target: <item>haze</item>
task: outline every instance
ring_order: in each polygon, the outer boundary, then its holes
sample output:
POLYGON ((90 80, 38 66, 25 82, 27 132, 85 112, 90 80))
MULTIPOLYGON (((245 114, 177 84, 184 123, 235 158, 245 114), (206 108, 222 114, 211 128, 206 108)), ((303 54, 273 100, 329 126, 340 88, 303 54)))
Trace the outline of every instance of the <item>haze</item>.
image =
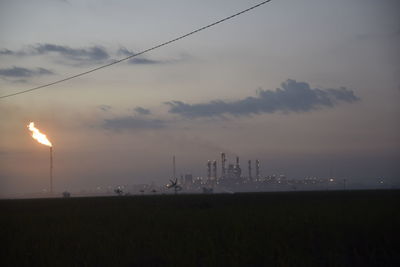
MULTIPOLYGON (((383 179, 399 186, 400 128, 399 124, 400 76, 400 6, 397 0, 374 1, 370 0, 275 0, 270 3, 227 22, 142 56, 83 77, 37 91, 0 100, 1 131, 0 148, 0 195, 41 191, 48 186, 48 148, 39 144, 30 137, 27 124, 31 121, 46 134, 54 146, 54 166, 55 188, 59 191, 142 183, 166 183, 172 174, 171 157, 176 154, 178 175, 187 173, 205 177, 207 160, 219 159, 220 152, 225 152, 232 163, 236 155, 244 161, 260 159, 262 175, 283 174, 294 179, 306 176, 345 177, 361 183, 383 179)), ((13 1, 1 0, 0 8, 0 95, 5 95, 66 77, 146 49, 258 3, 252 0, 216 1, 58 1, 13 1)))

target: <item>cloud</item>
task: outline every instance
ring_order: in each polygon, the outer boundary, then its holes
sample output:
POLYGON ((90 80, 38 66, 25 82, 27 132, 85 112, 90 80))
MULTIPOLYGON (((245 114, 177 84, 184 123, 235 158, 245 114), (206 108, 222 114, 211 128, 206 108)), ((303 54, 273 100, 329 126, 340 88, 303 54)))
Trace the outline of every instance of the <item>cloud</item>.
POLYGON ((1 49, 0 51, 0 55, 12 55, 15 53, 13 51, 6 49, 1 49))
POLYGON ((27 47, 28 48, 13 51, 8 49, 4 49, 0 50, 0 55, 11 56, 30 56, 52 54, 57 54, 70 61, 82 63, 95 62, 100 62, 109 59, 110 57, 107 51, 103 47, 99 46, 92 46, 84 48, 72 48, 68 46, 52 44, 45 43, 43 44, 39 44, 27 47))
POLYGON ((117 52, 118 55, 127 57, 128 56, 134 55, 135 53, 131 51, 124 47, 120 47, 117 52))
MULTIPOLYGON (((160 64, 167 63, 164 61, 156 60, 145 58, 142 56, 138 56, 140 57, 135 57, 128 60, 128 63, 131 64, 143 65, 150 64, 160 64)), ((127 49, 123 47, 121 47, 117 52, 118 55, 121 55, 125 57, 130 56, 135 54, 134 52, 127 49)))
POLYGON ((0 69, 0 76, 6 77, 17 78, 30 77, 44 75, 48 75, 55 74, 51 71, 43 68, 29 69, 21 67, 15 67, 15 66, 11 68, 0 69))
POLYGON ((106 112, 112 109, 113 108, 109 105, 99 105, 98 108, 103 111, 106 112))
POLYGON ((108 59, 109 55, 105 49, 99 46, 93 46, 85 48, 71 48, 67 46, 58 45, 50 44, 39 44, 33 47, 33 53, 41 54, 56 53, 70 60, 75 61, 102 61, 108 59))
MULTIPOLYGON (((39 44, 29 46, 19 50, 0 49, 0 56, 32 56, 41 55, 56 54, 68 62, 58 61, 58 63, 70 64, 71 62, 80 64, 95 63, 99 63, 108 60, 112 60, 111 55, 117 54, 120 57, 127 57, 135 54, 135 53, 123 47, 120 48, 116 51, 111 51, 111 54, 104 48, 100 46, 93 46, 81 48, 73 48, 68 46, 45 43, 39 44)), ((163 64, 176 62, 178 60, 156 60, 147 58, 143 56, 139 56, 130 59, 127 61, 129 64, 136 65, 163 64)))
POLYGON ((148 109, 146 109, 141 107, 137 107, 133 110, 136 112, 141 115, 148 115, 152 112, 148 109))
POLYGON ((138 57, 137 58, 133 58, 128 61, 129 64, 161 64, 165 62, 161 61, 160 61, 148 59, 144 58, 138 57))
POLYGON ((117 131, 122 130, 128 130, 149 129, 158 129, 165 128, 167 123, 163 120, 159 119, 146 119, 130 116, 125 116, 127 117, 123 117, 111 119, 105 119, 102 126, 103 128, 117 131))
POLYGON ((280 85, 283 88, 278 88, 274 91, 268 90, 258 90, 256 98, 251 96, 243 99, 231 102, 216 100, 207 103, 193 104, 189 104, 179 101, 165 102, 170 106, 169 113, 177 114, 189 118, 222 116, 226 114, 237 116, 247 116, 255 114, 281 112, 289 113, 290 112, 309 112, 324 107, 333 107, 342 102, 352 103, 360 99, 354 95, 353 91, 343 87, 338 89, 314 89, 310 88, 309 84, 304 82, 298 82, 290 79, 280 85))

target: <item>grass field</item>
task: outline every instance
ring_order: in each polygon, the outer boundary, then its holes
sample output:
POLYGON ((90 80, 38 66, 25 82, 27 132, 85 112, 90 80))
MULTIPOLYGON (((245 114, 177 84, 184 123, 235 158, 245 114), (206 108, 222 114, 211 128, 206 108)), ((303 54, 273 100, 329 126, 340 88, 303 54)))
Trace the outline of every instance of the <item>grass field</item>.
POLYGON ((331 191, 323 192, 255 193, 224 195, 173 195, 55 199, 0 200, 0 239, 2 243, 0 266, 400 266, 400 254, 396 247, 400 247, 400 191, 331 191))

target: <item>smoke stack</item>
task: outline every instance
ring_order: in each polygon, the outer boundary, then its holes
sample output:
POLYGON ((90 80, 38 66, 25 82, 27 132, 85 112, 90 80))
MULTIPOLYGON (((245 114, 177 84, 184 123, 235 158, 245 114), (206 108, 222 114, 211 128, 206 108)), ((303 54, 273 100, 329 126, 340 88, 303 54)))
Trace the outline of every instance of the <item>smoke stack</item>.
POLYGON ((236 160, 236 167, 239 167, 239 157, 237 155, 236 160))
POLYGON ((252 171, 251 164, 251 160, 248 160, 248 170, 249 180, 252 181, 252 171))
POLYGON ((213 174, 212 175, 213 179, 217 179, 217 163, 215 159, 212 164, 213 169, 212 167, 213 174))
POLYGON ((53 156, 52 143, 47 139, 46 135, 42 133, 35 127, 34 122, 30 122, 28 126, 27 125, 28 129, 32 132, 32 137, 40 143, 49 147, 50 149, 50 168, 49 172, 50 180, 50 185, 49 192, 52 193, 53 193, 53 156))
POLYGON ((48 147, 50 148, 50 193, 53 194, 53 151, 52 147, 48 147))
POLYGON ((259 180, 260 176, 260 162, 257 158, 256 163, 256 179, 259 180))
POLYGON ((173 155, 173 179, 177 178, 176 177, 176 166, 175 155, 173 155))
POLYGON ((221 153, 221 172, 222 172, 221 177, 223 180, 226 176, 226 160, 225 153, 221 153))

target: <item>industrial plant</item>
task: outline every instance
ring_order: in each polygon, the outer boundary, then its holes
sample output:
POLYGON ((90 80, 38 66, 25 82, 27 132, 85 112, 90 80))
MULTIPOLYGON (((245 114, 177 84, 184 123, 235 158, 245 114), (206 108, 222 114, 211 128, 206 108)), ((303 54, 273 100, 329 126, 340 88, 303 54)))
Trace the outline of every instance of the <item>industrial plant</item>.
MULTIPOLYGON (((310 190, 333 190, 346 189, 346 179, 337 179, 333 177, 324 178, 312 177, 306 177, 302 179, 289 179, 283 174, 277 174, 261 175, 261 164, 259 159, 252 160, 250 159, 246 161, 246 166, 241 167, 240 158, 236 156, 234 162, 229 162, 226 154, 222 152, 220 155, 220 163, 216 160, 208 160, 205 164, 205 176, 199 176, 195 177, 191 174, 181 174, 178 183, 181 187, 183 192, 190 193, 223 193, 246 192, 277 191, 310 190)), ((173 155, 173 168, 172 180, 176 181, 176 159, 173 155)))

